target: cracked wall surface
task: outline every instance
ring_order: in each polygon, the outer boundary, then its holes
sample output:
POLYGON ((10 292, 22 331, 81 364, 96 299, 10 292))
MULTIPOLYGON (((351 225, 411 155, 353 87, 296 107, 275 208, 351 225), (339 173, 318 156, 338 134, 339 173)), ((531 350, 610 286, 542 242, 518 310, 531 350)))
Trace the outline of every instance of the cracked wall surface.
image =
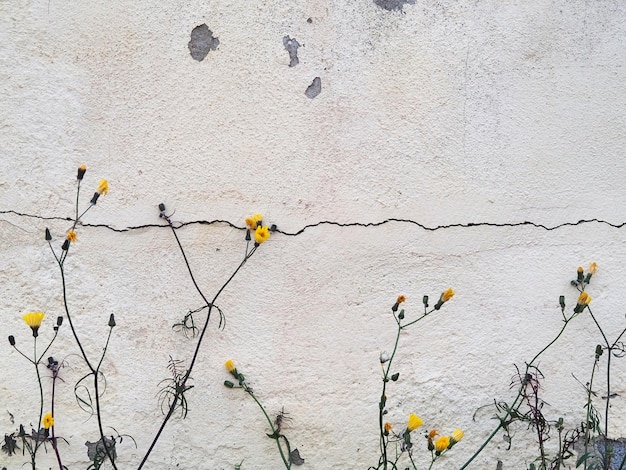
MULTIPOLYGON (((101 351, 110 312, 118 322, 104 365, 108 382, 103 401, 106 424, 138 441, 118 448, 120 468, 136 468, 159 423, 158 382, 167 376, 168 356, 188 358, 193 345, 171 329, 184 313, 201 306, 171 233, 158 216, 158 203, 166 203, 199 282, 209 295, 215 293, 244 255, 245 218, 256 211, 278 228, 227 288, 219 302, 227 320, 224 331, 212 322, 195 371, 188 419, 171 421, 146 468, 230 469, 243 460, 243 469, 279 469, 280 460, 257 407, 241 393, 224 388, 224 360, 234 359, 271 412, 289 412, 288 435, 310 469, 363 469, 376 464, 380 377, 379 352, 393 348, 395 326, 389 310, 398 294, 407 295, 406 312, 418 314, 424 293, 434 298, 451 285, 458 295, 438 313, 402 335, 397 365, 401 378, 389 393, 390 419, 400 427, 410 412, 419 414, 430 429, 465 429, 465 438, 438 468, 458 468, 493 428, 492 410, 478 408, 511 396, 510 382, 515 370, 546 344, 560 327, 559 294, 575 304, 576 292, 569 284, 577 266, 596 261, 601 267, 590 288, 595 313, 613 336, 624 327, 626 164, 624 65, 625 6, 619 2, 411 2, 354 2, 322 0, 241 4, 193 2, 0 3, 0 237, 1 333, 27 345, 30 336, 20 317, 29 310, 43 310, 53 318, 62 312, 60 275, 42 234, 49 227, 58 246, 72 222, 78 164, 89 167, 83 183, 85 204, 101 178, 108 179, 111 190, 85 217, 67 261, 69 301, 90 352, 101 351), (289 66, 284 38, 298 39, 297 66, 289 66), (202 60, 192 55, 193 30, 201 26, 202 60), (314 78, 324 87, 308 96, 314 78)), ((578 422, 585 391, 576 381, 588 378, 597 341, 590 318, 580 318, 540 363, 551 415, 578 422)), ((61 450, 69 468, 87 467, 85 442, 98 440, 94 421, 78 408, 71 389, 83 372, 68 329, 61 331, 53 353, 68 360, 57 401, 57 431, 71 442, 61 450)), ((31 368, 1 337, 0 433, 13 431, 17 422, 32 423, 38 395, 31 368)), ((533 436, 518 430, 511 451, 500 437, 469 468, 523 468, 534 459, 533 436)), ((626 435, 624 363, 617 360, 613 382, 612 437, 626 435)), ((20 469, 24 458, 0 454, 0 468, 20 469)), ((55 465, 52 453, 47 453, 41 468, 55 465)))

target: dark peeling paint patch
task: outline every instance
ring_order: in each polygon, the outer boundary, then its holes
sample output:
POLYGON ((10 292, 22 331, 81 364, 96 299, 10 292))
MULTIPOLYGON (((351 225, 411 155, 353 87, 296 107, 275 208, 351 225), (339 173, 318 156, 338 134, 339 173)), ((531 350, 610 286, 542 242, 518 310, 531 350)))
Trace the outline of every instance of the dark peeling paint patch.
POLYGON ((404 4, 415 4, 417 0, 374 0, 375 4, 384 9, 389 11, 396 10, 403 10, 404 4))
POLYGON ((191 33, 191 39, 188 44, 188 47, 192 58, 198 61, 202 61, 206 57, 210 50, 216 50, 220 43, 218 38, 213 36, 212 32, 205 23, 194 28, 191 33))
POLYGON ((312 83, 307 88, 305 92, 306 96, 312 99, 319 95, 321 91, 321 81, 320 77, 315 77, 312 83))
POLYGON ((300 45, 295 38, 290 38, 288 35, 283 37, 283 44, 286 50, 288 51, 290 59, 289 67, 294 67, 300 62, 297 55, 297 51, 300 45))

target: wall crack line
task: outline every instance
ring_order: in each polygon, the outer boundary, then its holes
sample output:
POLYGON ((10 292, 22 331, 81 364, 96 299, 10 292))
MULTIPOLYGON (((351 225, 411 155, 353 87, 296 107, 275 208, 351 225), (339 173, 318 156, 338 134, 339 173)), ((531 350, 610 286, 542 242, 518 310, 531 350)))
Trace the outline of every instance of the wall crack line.
MULTIPOLYGON (((444 225, 428 226, 412 219, 396 218, 389 218, 378 222, 348 222, 344 223, 326 220, 306 225, 296 232, 289 232, 278 229, 274 231, 288 236, 297 236, 303 233, 308 229, 325 225, 330 225, 340 227, 376 227, 391 223, 403 223, 415 225, 426 231, 432 232, 446 229, 484 227, 514 227, 529 226, 549 231, 569 226, 574 226, 593 223, 603 224, 617 229, 624 228, 626 222, 616 224, 605 220, 595 218, 591 219, 582 219, 576 222, 564 222, 550 226, 530 221, 497 223, 493 222, 478 222, 456 223, 444 225)), ((155 223, 118 228, 108 224, 101 224, 79 223, 83 227, 105 228, 118 233, 149 228, 168 228, 167 225, 155 223)), ((239 226, 229 221, 220 219, 212 220, 196 220, 184 222, 174 222, 176 229, 191 225, 207 225, 222 224, 238 230, 245 230, 246 226, 239 226)), ((14 210, 0 210, 0 214, 12 214, 20 217, 41 219, 39 220, 73 221, 72 217, 48 216, 43 216, 19 212, 14 210)))

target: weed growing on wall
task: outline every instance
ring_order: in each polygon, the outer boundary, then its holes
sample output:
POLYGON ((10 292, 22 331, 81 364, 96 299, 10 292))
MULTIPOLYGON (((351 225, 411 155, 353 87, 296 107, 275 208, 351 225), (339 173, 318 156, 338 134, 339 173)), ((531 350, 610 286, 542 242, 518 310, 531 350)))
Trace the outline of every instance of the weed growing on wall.
MULTIPOLYGON (((107 462, 110 467, 117 470, 117 445, 122 443, 125 437, 135 441, 129 436, 120 434, 111 426, 106 426, 114 431, 115 435, 105 435, 100 401, 105 389, 106 380, 102 369, 113 330, 116 326, 115 315, 111 314, 107 322, 108 332, 101 352, 94 357, 87 353, 85 338, 81 336, 74 321, 67 290, 69 275, 66 264, 71 247, 78 239, 77 228, 85 214, 95 206, 100 198, 108 193, 109 188, 107 180, 101 180, 86 208, 80 212, 80 200, 81 184, 86 173, 86 165, 78 167, 75 212, 71 227, 67 232, 59 251, 52 246, 53 237, 49 229, 45 229, 45 237, 60 271, 64 316, 57 317, 53 336, 43 349, 38 343, 39 334, 46 315, 42 312, 31 312, 24 315, 23 320, 31 330, 33 339, 32 356, 23 352, 13 334, 9 336, 9 344, 34 367, 40 394, 37 422, 42 426, 28 432, 23 424, 14 432, 5 435, 2 450, 12 456, 18 451, 28 452, 32 470, 36 470, 38 452, 49 443, 54 451, 59 470, 67 468, 62 461, 59 443, 66 440, 55 434, 55 421, 63 418, 55 415, 55 400, 56 384, 64 363, 58 361, 52 356, 48 357, 46 366, 52 377, 52 386, 48 399, 44 391, 40 366, 44 363, 43 359, 51 347, 66 316, 86 372, 73 387, 78 406, 96 418, 99 438, 96 442, 86 442, 89 463, 88 470, 99 470, 107 462), (49 412, 43 414, 49 399, 49 412)), ((192 389, 191 376, 214 309, 218 312, 220 328, 225 324, 224 312, 215 304, 220 295, 246 263, 269 237, 275 226, 264 225, 260 213, 246 219, 246 246, 243 259, 210 300, 198 284, 188 261, 186 253, 164 204, 159 204, 159 216, 169 226, 186 266, 191 280, 203 303, 201 307, 186 314, 181 321, 172 326, 174 330, 183 332, 186 337, 198 340, 188 366, 184 360, 171 357, 167 368, 171 375, 160 383, 161 388, 157 395, 164 417, 137 469, 144 466, 167 424, 178 409, 182 419, 187 416, 188 408, 186 394, 192 389), (197 327, 196 317, 199 313, 203 315, 202 328, 197 327)))
POLYGON ((512 445, 513 428, 516 423, 524 424, 534 434, 538 452, 537 458, 527 466, 529 470, 555 470, 571 468, 573 457, 575 467, 587 470, 597 470, 626 469, 626 455, 620 455, 617 461, 614 443, 609 436, 610 403, 614 396, 611 389, 611 358, 626 356, 626 346, 622 341, 626 328, 622 330, 615 340, 610 341, 590 307, 591 297, 586 289, 598 268, 595 262, 590 264, 587 272, 581 267, 577 268, 575 279, 570 284, 577 289, 578 295, 575 306, 567 313, 565 296, 560 296, 559 303, 563 324, 553 339, 543 348, 522 368, 517 367, 511 386, 518 391, 512 402, 495 401, 497 426, 481 445, 462 466, 460 470, 467 468, 500 431, 504 431, 504 438, 509 444, 509 450, 512 445), (544 415, 544 402, 541 397, 541 381, 545 378, 537 364, 540 357, 563 336, 566 329, 574 319, 586 313, 591 318, 603 342, 595 347, 593 353, 594 360, 590 378, 583 386, 585 390, 584 415, 578 425, 570 429, 565 429, 564 418, 550 419, 544 415), (594 388, 596 375, 600 365, 600 360, 606 351, 607 358, 605 371, 606 389, 600 392, 594 388), (601 397, 605 401, 603 420, 594 403, 601 397), (552 453, 548 449, 548 443, 556 431, 556 444, 552 453))
POLYGON ((225 363, 226 370, 236 379, 237 385, 228 379, 223 383, 227 388, 234 389, 241 389, 247 393, 255 402, 258 406, 266 419, 272 432, 265 435, 271 439, 275 440, 282 462, 287 470, 291 469, 292 464, 297 465, 301 465, 305 462, 301 457, 297 448, 292 450, 290 443, 287 437, 283 432, 283 426, 285 421, 289 419, 284 411, 284 409, 272 420, 263 405, 254 393, 253 389, 249 385, 246 381, 245 377, 237 368, 232 360, 227 360, 225 363))
MULTIPOLYGON (((414 457, 415 444, 412 439, 413 432, 424 424, 421 418, 413 413, 409 414, 407 424, 400 433, 395 432, 393 424, 385 419, 388 413, 387 406, 388 399, 387 390, 389 383, 398 381, 400 377, 400 372, 392 372, 392 365, 398 349, 401 332, 411 326, 415 325, 443 307, 445 303, 452 299, 455 294, 453 290, 449 288, 441 294, 435 305, 429 309, 429 296, 424 296, 422 301, 424 308, 423 314, 412 320, 407 320, 405 310, 399 307, 407 300, 404 295, 399 296, 391 309, 397 328, 393 349, 391 355, 383 351, 380 355, 380 362, 382 370, 382 390, 379 403, 378 421, 380 454, 377 466, 371 466, 368 470, 396 470, 400 468, 400 461, 406 455, 413 469, 418 470, 414 457)), ((457 428, 451 435, 440 435, 438 431, 434 430, 427 431, 427 449, 430 453, 430 462, 429 469, 455 445, 463 438, 464 432, 457 428)))

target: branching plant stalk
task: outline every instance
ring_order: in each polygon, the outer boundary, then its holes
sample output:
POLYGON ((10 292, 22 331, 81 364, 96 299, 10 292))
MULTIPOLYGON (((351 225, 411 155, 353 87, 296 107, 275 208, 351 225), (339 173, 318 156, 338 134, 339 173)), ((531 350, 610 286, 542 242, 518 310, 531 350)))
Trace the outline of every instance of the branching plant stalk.
MULTIPOLYGON (((280 436, 277 432, 272 421, 266 411, 264 407, 256 397, 252 391, 246 386, 244 386, 244 390, 252 397, 262 411, 270 427, 273 436, 276 436, 276 443, 282 460, 285 466, 289 470, 291 467, 290 460, 284 456, 284 452, 281 445, 279 440, 280 436)), ((290 453, 290 449, 287 441, 288 453, 290 453)))
POLYGON ((142 469, 155 446, 168 422, 174 413, 179 403, 181 396, 180 390, 186 390, 186 384, 190 377, 197 358, 210 320, 213 307, 216 301, 220 295, 247 261, 256 251, 256 246, 249 252, 247 252, 243 260, 228 279, 218 291, 210 302, 198 285, 183 247, 177 234, 174 225, 169 217, 162 213, 160 216, 166 220, 176 241, 188 271, 189 275, 196 290, 204 302, 208 310, 204 325, 198 339, 192 359, 186 372, 176 392, 168 410, 151 444, 139 465, 137 470, 142 469))
MULTIPOLYGON (((100 438, 107 456, 114 470, 118 470, 113 457, 109 449, 103 430, 100 402, 100 398, 98 380, 99 368, 106 351, 106 346, 97 368, 95 368, 90 361, 79 338, 72 320, 68 304, 67 293, 67 286, 64 268, 64 262, 69 251, 69 247, 65 250, 60 258, 57 257, 49 241, 50 247, 55 256, 61 273, 63 301, 64 308, 72 333, 81 353, 83 359, 94 378, 94 386, 96 410, 96 416, 100 438)), ((107 338, 107 347, 109 341, 107 338)), ((109 331, 109 339, 111 333, 109 331)))
MULTIPOLYGON (((508 408, 504 418, 500 420, 498 425, 475 452, 464 464, 459 470, 465 470, 470 464, 484 449, 487 445, 503 427, 503 423, 511 417, 513 411, 519 409, 522 402, 523 394, 523 384, 522 384, 514 400, 512 405, 508 408)), ((526 364, 525 371, 523 376, 524 378, 530 369, 541 355, 555 343, 561 336, 567 327, 569 323, 577 315, 576 313, 568 318, 564 318, 564 324, 556 336, 541 350, 536 354, 530 362, 526 364)))

